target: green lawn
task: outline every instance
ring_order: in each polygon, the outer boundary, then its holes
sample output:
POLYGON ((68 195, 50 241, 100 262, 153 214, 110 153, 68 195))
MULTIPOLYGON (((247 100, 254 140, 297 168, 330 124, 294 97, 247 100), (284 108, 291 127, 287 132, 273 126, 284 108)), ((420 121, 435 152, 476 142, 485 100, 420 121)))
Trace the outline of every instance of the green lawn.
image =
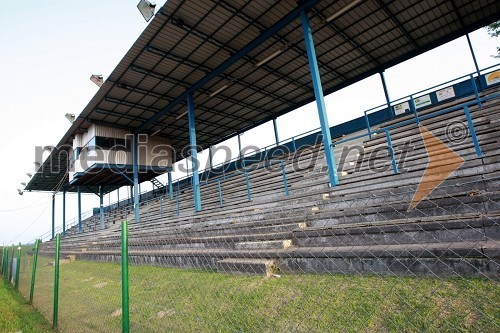
MULTIPOLYGON (((131 332, 375 332, 500 332, 500 292, 497 282, 489 280, 452 278, 448 279, 428 278, 328 275, 284 275, 270 279, 256 276, 242 276, 224 275, 214 272, 142 266, 131 266, 130 274, 131 332)), ((120 268, 119 264, 77 261, 61 266, 59 325, 62 332, 121 332, 120 268)), ((53 267, 45 265, 48 259, 41 258, 35 293, 35 303, 48 318, 52 316, 53 267)))
POLYGON ((10 284, 6 283, 4 279, 0 277, 0 332, 17 332, 30 333, 51 332, 55 332, 49 323, 39 311, 27 304, 27 301, 18 293, 14 290, 10 284))

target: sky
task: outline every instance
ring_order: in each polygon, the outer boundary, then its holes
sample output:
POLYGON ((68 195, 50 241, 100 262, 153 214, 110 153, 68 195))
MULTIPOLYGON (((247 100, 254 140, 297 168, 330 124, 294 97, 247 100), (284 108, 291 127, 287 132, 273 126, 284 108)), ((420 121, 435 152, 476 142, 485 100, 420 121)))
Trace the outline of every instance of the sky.
MULTIPOLYGON (((136 7, 138 0, 100 0, 72 1, 52 0, 19 2, 3 0, 0 5, 0 110, 2 118, 0 122, 0 152, 3 161, 0 165, 0 244, 27 243, 51 229, 51 193, 25 193, 21 197, 16 191, 30 180, 26 174, 35 172, 35 146, 56 145, 70 125, 64 114, 69 113, 79 114, 99 89, 89 79, 91 74, 109 75, 147 25, 136 7)), ((394 100, 474 71, 474 66, 465 36, 387 70, 385 75, 390 97, 394 100)), ((325 97, 330 126, 361 116, 365 110, 385 103, 380 77, 376 75, 325 97)), ((320 127, 314 102, 277 119, 280 140, 320 127)), ((500 39, 490 37, 484 28, 470 34, 480 69, 497 64, 500 60, 492 58, 500 39)), ((243 144, 263 147, 274 143, 273 123, 267 123, 240 136, 243 144)), ((69 193, 66 198, 67 225, 76 217, 77 196, 69 193)), ((100 205, 97 195, 90 194, 82 196, 82 213, 100 205)), ((56 195, 56 225, 62 224, 62 196, 56 195)), ((104 199, 105 204, 117 201, 117 193, 113 192, 104 199)), ((233 138, 226 143, 236 155, 237 139, 233 138)), ((202 165, 206 165, 208 153, 199 154, 202 165)), ((126 188, 120 191, 120 199, 128 197, 126 188)), ((221 163, 224 157, 214 155, 214 163, 221 163)), ((150 184, 143 184, 142 191, 151 189, 150 184)), ((173 178, 185 176, 178 171, 173 178)), ((159 8, 165 1, 157 1, 159 8)), ((166 177, 159 177, 164 182, 166 177)))

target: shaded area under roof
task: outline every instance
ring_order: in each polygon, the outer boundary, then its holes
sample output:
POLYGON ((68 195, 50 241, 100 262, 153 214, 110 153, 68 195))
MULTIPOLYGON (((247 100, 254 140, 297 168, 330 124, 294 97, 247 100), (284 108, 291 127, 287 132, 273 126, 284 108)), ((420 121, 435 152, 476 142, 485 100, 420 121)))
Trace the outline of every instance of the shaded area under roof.
MULTIPOLYGON (((302 1, 297 5, 295 1, 256 0, 219 0, 203 1, 169 0, 157 14, 60 141, 59 146, 70 144, 74 135, 84 130, 94 123, 169 137, 177 153, 189 144, 188 122, 184 97, 189 90, 198 87, 195 92, 197 144, 206 148, 313 101, 314 96, 306 51, 299 16, 299 9, 307 9, 310 17, 324 92, 328 94, 486 25, 500 18, 500 2, 493 0, 413 0, 405 1, 371 0, 362 1, 351 9, 327 23, 325 19, 349 4, 353 0, 325 1, 316 0, 302 1), (279 52, 277 56, 262 65, 257 64, 279 52)), ((52 184, 47 183, 46 191, 52 184)))

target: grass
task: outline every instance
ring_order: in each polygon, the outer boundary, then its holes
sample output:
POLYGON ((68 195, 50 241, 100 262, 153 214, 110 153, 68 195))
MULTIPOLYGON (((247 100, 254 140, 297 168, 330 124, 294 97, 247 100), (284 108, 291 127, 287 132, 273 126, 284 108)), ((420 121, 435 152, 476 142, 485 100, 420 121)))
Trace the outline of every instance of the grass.
POLYGON ((55 332, 49 323, 39 311, 28 304, 24 297, 15 291, 10 284, 6 283, 4 279, 0 277, 0 332, 17 332, 30 333, 55 332))
MULTIPOLYGON (((225 275, 214 272, 143 266, 131 266, 130 272, 131 331, 136 332, 371 332, 498 332, 500 325, 500 293, 498 282, 484 279, 388 277, 367 276, 319 275, 283 275, 277 278, 225 275)), ((120 268, 118 264, 78 261, 61 266, 59 310, 59 325, 62 332, 121 332, 121 297, 120 268)), ((53 284, 53 268, 45 265, 42 257, 35 292, 35 303, 47 317, 51 316, 53 284)))

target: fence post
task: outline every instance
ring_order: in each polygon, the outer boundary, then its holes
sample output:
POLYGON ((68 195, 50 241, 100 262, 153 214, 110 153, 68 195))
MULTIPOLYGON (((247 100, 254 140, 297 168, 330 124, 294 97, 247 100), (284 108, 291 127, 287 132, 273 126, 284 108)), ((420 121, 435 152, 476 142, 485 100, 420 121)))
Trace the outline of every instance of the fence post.
POLYGON ((21 247, 20 244, 17 250, 16 268, 16 272, 14 280, 15 281, 14 284, 15 289, 18 290, 19 284, 20 268, 21 258, 21 247))
POLYGON ((122 291, 122 333, 129 333, 130 329, 129 314, 129 282, 128 259, 128 228, 127 221, 122 221, 121 230, 122 243, 121 246, 121 253, 122 291))
POLYGON ((468 125, 475 148, 476 153, 478 157, 482 157, 482 152, 480 147, 478 141, 473 123, 472 119, 470 115, 469 109, 467 105, 465 105, 464 108, 464 112, 467 119, 468 125))
POLYGON ((297 159, 296 158, 297 149, 295 139, 296 138, 292 137, 292 144, 294 152, 293 156, 293 160, 297 159))
POLYGON ((392 165, 394 173, 397 174, 398 172, 398 170, 394 155, 394 150, 392 144, 391 137, 390 139, 390 134, 388 129, 385 129, 385 132, 390 154, 391 158, 392 165))
POLYGON ((417 110, 413 96, 410 96, 410 106, 411 110, 414 114, 416 121, 416 123, 419 127, 420 123, 417 110))
POLYGON ((219 199, 220 207, 224 206, 223 205, 222 192, 221 186, 220 179, 217 179, 218 185, 218 189, 219 199))
POLYGON ((481 108, 483 107, 479 96, 478 88, 476 84, 475 78, 474 78, 473 74, 470 74, 470 78, 474 92, 476 99, 477 104, 479 108, 481 108))
POLYGON ((5 252, 6 248, 4 246, 2 249, 2 261, 1 272, 3 277, 5 278, 5 272, 6 274, 5 268, 6 264, 5 266, 6 250, 5 252))
POLYGON ((34 292, 34 290, 36 275, 37 264, 39 247, 39 241, 37 238, 35 245, 35 250, 33 262, 32 276, 31 279, 30 294, 29 303, 32 304, 33 304, 34 292))
POLYGON ((59 292, 58 294, 59 288, 59 272, 60 250, 60 236, 59 232, 56 236, 56 249, 54 267, 55 267, 54 272, 54 289, 53 312, 53 328, 57 328, 58 324, 58 300, 59 292))
POLYGON ((281 161, 281 166, 283 177, 285 193, 285 196, 287 196, 289 195, 288 186, 287 182, 286 169, 284 165, 283 161, 281 161))
POLYGON ((12 251, 11 258, 8 264, 9 270, 8 282, 10 283, 12 282, 13 274, 13 270, 12 272, 13 266, 14 253, 15 249, 13 244, 12 247, 12 251))

